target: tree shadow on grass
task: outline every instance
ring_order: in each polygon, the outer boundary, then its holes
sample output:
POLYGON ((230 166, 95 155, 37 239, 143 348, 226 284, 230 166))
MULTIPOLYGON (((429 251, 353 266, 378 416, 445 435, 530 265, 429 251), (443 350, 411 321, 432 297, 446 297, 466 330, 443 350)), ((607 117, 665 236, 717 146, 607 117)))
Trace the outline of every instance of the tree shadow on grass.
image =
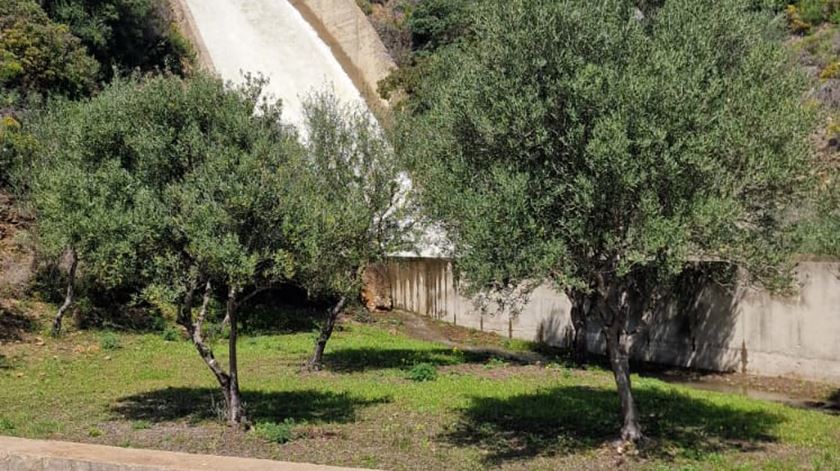
MULTIPOLYGON (((505 399, 482 397, 474 397, 456 427, 441 438, 459 446, 477 446, 487 451, 486 464, 499 464, 506 461, 581 451, 600 447, 614 440, 619 435, 618 396, 612 390, 575 386, 555 388, 505 399)), ((674 390, 638 388, 634 392, 643 418, 642 424, 648 440, 641 447, 642 457, 669 459, 678 454, 696 459, 708 454, 729 450, 761 449, 761 444, 775 441, 771 431, 784 420, 780 415, 758 410, 742 410, 689 396, 674 390)))
MULTIPOLYGON (((377 404, 390 402, 390 398, 369 399, 361 398, 345 393, 336 393, 311 390, 280 392, 243 391, 243 399, 248 417, 255 422, 266 421, 281 421, 289 417, 296 421, 345 423, 354 421, 357 409, 377 404)), ((223 417, 223 399, 220 391, 212 388, 168 388, 121 398, 110 410, 120 419, 160 422, 183 420, 194 422, 219 419, 223 417)))
POLYGON ((25 333, 30 333, 36 330, 36 325, 32 318, 20 312, 12 310, 6 307, 0 306, 0 341, 11 341, 22 340, 25 333))
POLYGON ((338 348, 326 353, 324 357, 324 364, 330 370, 342 372, 355 372, 379 369, 402 368, 408 368, 420 363, 427 363, 439 366, 445 366, 466 363, 484 363, 495 356, 490 352, 476 352, 442 348, 417 350, 413 349, 365 348, 338 348))

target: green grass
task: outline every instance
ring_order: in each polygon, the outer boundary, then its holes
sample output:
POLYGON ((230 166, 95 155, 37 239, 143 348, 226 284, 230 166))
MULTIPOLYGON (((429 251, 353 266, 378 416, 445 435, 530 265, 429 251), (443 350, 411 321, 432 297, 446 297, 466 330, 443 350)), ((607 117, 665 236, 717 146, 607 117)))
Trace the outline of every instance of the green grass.
MULTIPOLYGON (((353 324, 337 331, 327 350, 325 372, 304 375, 299 370, 312 345, 312 332, 244 337, 240 343, 240 375, 248 416, 262 433, 242 433, 220 424, 220 398, 213 379, 189 342, 165 340, 160 334, 119 334, 119 349, 101 350, 99 334, 83 333, 48 342, 46 346, 20 345, 3 355, 16 360, 0 370, 0 433, 25 437, 66 439, 118 445, 252 456, 353 466, 377 466, 389 469, 577 469, 591 462, 608 467, 616 459, 608 446, 617 433, 617 401, 610 373, 595 367, 582 370, 556 365, 515 365, 488 359, 432 343, 414 340, 377 326, 353 324), (437 368, 436 381, 411 381, 409 371, 420 363, 437 368)), ((654 379, 633 377, 648 442, 627 464, 635 469, 840 469, 840 417, 735 396, 676 387, 654 379)), ((226 362, 222 341, 215 346, 220 360, 226 362)))

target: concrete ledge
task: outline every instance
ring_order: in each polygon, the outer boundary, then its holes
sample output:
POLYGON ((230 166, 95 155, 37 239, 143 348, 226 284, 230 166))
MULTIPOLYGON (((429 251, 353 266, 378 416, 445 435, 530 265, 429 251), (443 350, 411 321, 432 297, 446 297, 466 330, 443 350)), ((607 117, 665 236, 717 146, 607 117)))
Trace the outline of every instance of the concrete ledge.
POLYGON ((375 113, 385 110, 389 107, 388 103, 380 97, 377 90, 379 81, 387 77, 396 66, 374 28, 354 0, 288 0, 316 30, 321 38, 330 48, 336 58, 356 85, 362 95, 375 113))
POLYGON ((133 449, 52 441, 31 440, 7 437, 0 437, 0 471, 354 471, 349 468, 342 468, 318 465, 240 458, 133 449))

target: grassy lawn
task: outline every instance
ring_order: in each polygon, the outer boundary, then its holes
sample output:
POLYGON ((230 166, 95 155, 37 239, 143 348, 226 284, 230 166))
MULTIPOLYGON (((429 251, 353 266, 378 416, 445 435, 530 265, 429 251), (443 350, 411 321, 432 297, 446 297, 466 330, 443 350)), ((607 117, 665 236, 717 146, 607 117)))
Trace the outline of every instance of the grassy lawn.
POLYGON ((617 402, 610 373, 599 368, 575 369, 560 363, 522 365, 406 337, 398 320, 386 316, 371 324, 346 322, 328 347, 326 371, 306 375, 298 371, 312 344, 312 332, 245 336, 240 343, 241 380, 250 417, 257 425, 257 432, 232 431, 217 420, 220 400, 211 375, 187 341, 166 341, 160 333, 146 334, 74 332, 59 340, 4 342, 0 349, 0 433, 25 437, 62 439, 107 444, 401 470, 515 469, 520 470, 591 469, 840 469, 840 417, 736 396, 672 386, 655 379, 633 377, 649 440, 636 454, 617 455, 609 443, 617 432, 617 402), (291 440, 281 444, 267 440, 266 423, 281 423, 289 418, 291 440), (409 380, 409 371, 417 362, 437 365, 437 379, 423 382, 409 380))

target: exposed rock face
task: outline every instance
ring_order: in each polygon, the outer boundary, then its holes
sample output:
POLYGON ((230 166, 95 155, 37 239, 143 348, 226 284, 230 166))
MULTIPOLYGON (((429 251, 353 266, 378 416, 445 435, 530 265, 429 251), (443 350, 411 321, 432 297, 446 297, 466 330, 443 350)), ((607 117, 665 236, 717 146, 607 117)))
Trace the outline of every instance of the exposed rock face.
POLYGON ((370 265, 364 272, 363 277, 362 302, 369 311, 388 310, 392 309, 392 301, 390 291, 390 284, 386 267, 379 265, 370 265))

